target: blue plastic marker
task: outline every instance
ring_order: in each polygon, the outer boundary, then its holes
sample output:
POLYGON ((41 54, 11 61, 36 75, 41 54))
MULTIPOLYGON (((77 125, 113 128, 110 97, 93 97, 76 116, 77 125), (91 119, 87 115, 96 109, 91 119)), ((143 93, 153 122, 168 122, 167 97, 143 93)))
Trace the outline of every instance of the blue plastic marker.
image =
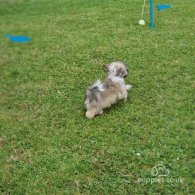
POLYGON ((159 11, 173 7, 170 5, 164 4, 160 4, 156 6, 158 11, 159 11))
POLYGON ((155 25, 154 24, 154 19, 153 6, 153 0, 150 0, 150 29, 154 29, 155 25))
POLYGON ((32 39, 26 36, 12 36, 8 34, 3 35, 8 38, 10 41, 15 42, 27 43, 28 42, 32 39))

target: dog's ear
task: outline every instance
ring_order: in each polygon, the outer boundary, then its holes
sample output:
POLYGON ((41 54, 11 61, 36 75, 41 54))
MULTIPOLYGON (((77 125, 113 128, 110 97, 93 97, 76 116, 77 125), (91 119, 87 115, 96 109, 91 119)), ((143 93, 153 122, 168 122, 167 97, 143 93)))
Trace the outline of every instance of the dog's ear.
POLYGON ((117 76, 122 77, 124 75, 124 71, 123 68, 119 68, 118 70, 117 68, 116 75, 117 76))
POLYGON ((105 64, 103 67, 105 71, 108 71, 109 69, 110 64, 105 64))

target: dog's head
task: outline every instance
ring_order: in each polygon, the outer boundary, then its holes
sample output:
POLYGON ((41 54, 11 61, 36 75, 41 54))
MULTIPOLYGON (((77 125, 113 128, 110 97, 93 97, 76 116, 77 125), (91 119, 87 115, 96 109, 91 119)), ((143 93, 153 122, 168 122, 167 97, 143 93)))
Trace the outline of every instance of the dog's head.
POLYGON ((106 72, 108 72, 109 75, 113 74, 115 76, 120 77, 122 78, 127 76, 128 74, 128 70, 127 66, 123 63, 119 61, 120 62, 113 62, 109 64, 104 65, 104 68, 106 72))

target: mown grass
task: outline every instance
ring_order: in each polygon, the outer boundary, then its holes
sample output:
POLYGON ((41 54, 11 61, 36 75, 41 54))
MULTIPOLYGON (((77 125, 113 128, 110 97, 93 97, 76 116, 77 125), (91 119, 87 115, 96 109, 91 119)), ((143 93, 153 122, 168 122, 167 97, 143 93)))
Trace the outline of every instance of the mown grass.
MULTIPOLYGON (((172 2, 173 8, 160 12, 155 11, 156 27, 152 32, 148 27, 149 18, 147 5, 145 17, 147 23, 145 27, 137 25, 141 12, 142 2, 137 0, 127 1, 101 0, 97 1, 81 0, 57 0, 0 0, 0 54, 1 76, 1 105, 0 116, 1 120, 0 155, 0 188, 2 194, 175 194, 193 194, 195 190, 195 143, 193 105, 195 84, 193 79, 194 73, 194 10, 195 2, 191 0, 172 2), (115 60, 121 60, 128 64, 130 73, 125 82, 134 85, 126 104, 120 103, 110 108, 101 116, 97 117, 93 120, 87 120, 84 116, 84 106, 83 101, 85 90, 91 82, 98 78, 102 79, 106 76, 101 66, 115 60), (138 182, 138 178, 147 179, 157 178, 151 175, 151 170, 157 163, 162 163, 170 172, 166 178, 173 179, 182 178, 183 182, 174 182, 154 183, 138 182), (29 35, 33 40, 27 44, 17 44, 8 41, 3 35, 8 33, 15 35, 29 35)), ((166 0, 157 3, 171 3, 166 0)))

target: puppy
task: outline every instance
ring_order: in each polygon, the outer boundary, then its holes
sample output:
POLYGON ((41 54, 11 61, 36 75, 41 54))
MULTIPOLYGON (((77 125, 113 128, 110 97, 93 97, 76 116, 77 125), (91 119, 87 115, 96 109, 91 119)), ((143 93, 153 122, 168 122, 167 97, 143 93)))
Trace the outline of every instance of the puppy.
POLYGON ((107 73, 107 77, 103 83, 99 80, 95 81, 87 90, 85 97, 86 116, 87 118, 91 119, 95 117, 95 115, 101 114, 103 113, 103 109, 109 107, 113 104, 117 102, 119 100, 124 100, 124 103, 127 99, 128 93, 127 91, 131 89, 133 87, 130 85, 126 85, 124 81, 124 76, 125 78, 128 74, 128 70, 126 66, 126 65, 121 62, 113 62, 111 63, 104 66, 104 67, 107 73))

